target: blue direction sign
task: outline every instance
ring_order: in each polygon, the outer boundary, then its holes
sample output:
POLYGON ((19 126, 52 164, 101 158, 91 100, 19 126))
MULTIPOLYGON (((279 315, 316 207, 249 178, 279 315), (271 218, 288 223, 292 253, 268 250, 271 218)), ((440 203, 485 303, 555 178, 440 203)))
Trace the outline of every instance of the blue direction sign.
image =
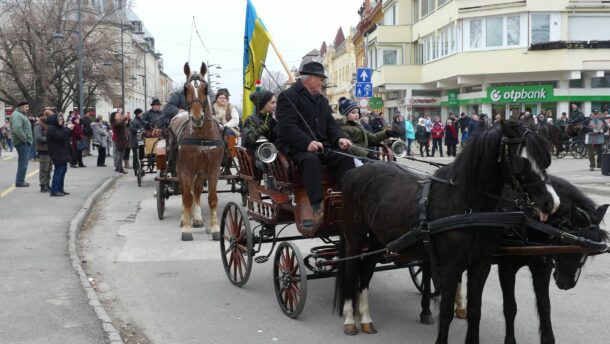
POLYGON ((371 80, 372 72, 370 68, 357 68, 357 82, 360 83, 369 83, 373 80, 371 80))
POLYGON ((371 82, 357 82, 356 85, 355 95, 359 98, 369 98, 373 96, 373 87, 371 82))

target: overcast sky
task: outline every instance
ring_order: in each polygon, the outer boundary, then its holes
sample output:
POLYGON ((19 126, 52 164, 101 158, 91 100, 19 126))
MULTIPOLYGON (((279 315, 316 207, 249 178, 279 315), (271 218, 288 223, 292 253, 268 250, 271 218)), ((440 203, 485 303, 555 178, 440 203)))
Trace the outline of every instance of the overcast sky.
MULTIPOLYGON (((134 0, 133 10, 139 16, 147 30, 155 37, 155 49, 162 54, 165 72, 176 82, 184 83, 183 65, 188 59, 191 69, 198 69, 202 61, 220 65, 222 69, 212 71, 221 75, 220 83, 231 91, 231 103, 241 104, 242 84, 243 46, 246 0, 224 0, 220 1, 202 0, 134 0), (193 16, 201 38, 192 30, 193 16), (189 44, 191 50, 189 59, 189 44)), ((323 41, 332 42, 339 27, 342 26, 346 37, 350 26, 356 26, 359 18, 357 12, 363 1, 357 0, 252 0, 258 15, 262 20, 276 43, 289 67, 299 66, 302 57, 312 49, 319 49, 323 41)), ((284 70, 270 45, 266 63, 270 70, 284 70)))

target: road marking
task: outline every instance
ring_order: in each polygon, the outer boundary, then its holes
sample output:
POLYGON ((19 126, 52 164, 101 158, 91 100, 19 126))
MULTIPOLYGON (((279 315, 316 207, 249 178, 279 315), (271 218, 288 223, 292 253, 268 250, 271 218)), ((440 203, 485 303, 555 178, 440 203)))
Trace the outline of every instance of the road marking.
MULTIPOLYGON (((3 198, 16 189, 16 187, 13 183, 12 185, 8 187, 8 188, 1 192, 0 193, 0 198, 3 198)), ((39 172, 39 169, 36 169, 36 170, 26 175, 26 180, 39 172)))

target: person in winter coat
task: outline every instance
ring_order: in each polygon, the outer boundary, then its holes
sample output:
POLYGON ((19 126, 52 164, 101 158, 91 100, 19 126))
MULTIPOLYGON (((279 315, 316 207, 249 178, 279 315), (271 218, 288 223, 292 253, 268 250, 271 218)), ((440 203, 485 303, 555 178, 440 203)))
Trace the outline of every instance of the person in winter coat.
POLYGON ((47 144, 50 156, 54 166, 54 171, 52 179, 50 196, 55 197, 68 195, 64 188, 64 182, 67 169, 67 165, 72 159, 70 151, 70 142, 72 123, 65 127, 63 116, 59 116, 54 114, 47 118, 48 129, 47 134, 47 144))
POLYGON ((276 134, 275 129, 278 121, 273 117, 276 109, 276 100, 275 96, 272 92, 265 90, 261 90, 251 94, 249 99, 255 104, 255 113, 248 117, 244 123, 243 128, 243 146, 253 151, 255 151, 258 147, 257 141, 262 137, 270 142, 274 142, 276 139, 276 134))
POLYGON ((110 117, 110 121, 112 128, 114 139, 114 162, 115 172, 126 174, 127 173, 124 169, 123 164, 123 159, 125 152, 125 150, 129 148, 129 139, 127 130, 126 125, 127 117, 123 116, 122 110, 120 109, 117 111, 111 113, 110 117))
POLYGON ((47 130, 48 132, 47 118, 54 113, 47 109, 38 119, 34 127, 34 140, 39 159, 39 172, 40 192, 46 193, 50 191, 50 185, 52 168, 52 164, 47 145, 47 130))
POLYGON ((413 154, 411 148, 412 144, 415 140, 415 129, 414 129, 411 115, 410 114, 404 122, 405 124, 405 130, 407 142, 407 156, 413 156, 413 154))
POLYGON ((447 156, 451 156, 456 157, 456 149, 458 141, 458 127, 456 123, 452 119, 448 119, 445 126, 445 144, 447 147, 447 156))
POLYGON ((75 115, 72 119, 73 128, 71 132, 72 161, 71 162, 70 167, 74 168, 79 167, 87 167, 83 163, 82 157, 83 149, 79 149, 78 144, 80 140, 85 140, 84 132, 80 123, 80 117, 75 115))
POLYGON ((327 166, 334 179, 340 187, 347 171, 355 167, 354 159, 349 157, 329 152, 333 148, 339 148, 346 151, 353 145, 347 135, 340 127, 333 117, 327 99, 321 94, 326 77, 323 64, 313 61, 303 65, 299 73, 299 80, 278 96, 276 115, 278 123, 279 142, 278 146, 287 153, 302 173, 305 186, 312 209, 312 217, 303 219, 303 226, 309 230, 313 230, 320 225, 324 213, 322 184, 322 165, 327 166))
POLYGON ((372 132, 373 131, 371 125, 369 124, 370 118, 367 116, 362 116, 361 120, 360 118, 360 123, 364 129, 368 131, 368 132, 372 132))
POLYGON ((159 99, 153 99, 151 103, 151 108, 143 115, 143 119, 148 123, 147 129, 149 134, 147 137, 153 137, 152 130, 148 130, 151 129, 160 127, 159 122, 158 124, 159 119, 162 115, 161 108, 161 103, 159 99))
POLYGON ((438 149, 441 157, 443 157, 442 140, 444 136, 444 126, 440 120, 439 116, 436 116, 433 123, 431 127, 431 137, 433 142, 432 153, 433 158, 437 149, 438 149))
POLYGON ((404 117, 399 113, 401 112, 398 112, 394 114, 391 129, 397 133, 398 133, 398 138, 406 142, 406 130, 404 122, 404 117))
POLYGON ((369 132, 363 128, 359 121, 360 113, 360 109, 354 101, 341 97, 339 100, 339 109, 340 113, 343 117, 340 122, 341 127, 348 135, 353 144, 351 151, 352 154, 360 157, 367 157, 370 159, 379 159, 375 153, 367 151, 368 145, 378 144, 390 137, 396 137, 400 134, 392 130, 385 130, 374 133, 369 132))
POLYGON ((26 115, 29 109, 29 104, 25 101, 24 101, 17 104, 11 116, 10 121, 11 133, 12 141, 18 153, 18 160, 15 184, 16 187, 29 187, 29 183, 25 183, 25 179, 30 155, 30 147, 33 143, 33 135, 31 125, 26 115))
MULTIPOLYGON (((220 88, 216 94, 215 100, 213 104, 214 116, 218 123, 223 126, 223 129, 227 128, 232 128, 235 130, 239 130, 239 115, 237 110, 235 106, 228 101, 230 96, 229 91, 225 88, 220 88)), ((236 132, 229 129, 227 134, 231 135, 236 134, 236 132)))
POLYGON ((130 145, 132 152, 132 164, 135 176, 139 172, 140 161, 144 156, 144 136, 145 130, 148 125, 147 121, 143 119, 143 109, 137 108, 134 112, 135 118, 131 120, 129 125, 130 139, 130 145))
POLYGON ((424 158, 424 154, 423 151, 425 147, 426 157, 430 157, 428 138, 427 132, 425 124, 426 120, 423 118, 419 118, 415 133, 415 138, 419 145, 420 156, 424 158))
POLYGON ((97 148, 98 154, 97 163, 97 167, 105 167, 106 152, 108 147, 108 139, 109 133, 102 120, 102 116, 97 116, 95 122, 91 125, 93 132, 93 145, 97 148))

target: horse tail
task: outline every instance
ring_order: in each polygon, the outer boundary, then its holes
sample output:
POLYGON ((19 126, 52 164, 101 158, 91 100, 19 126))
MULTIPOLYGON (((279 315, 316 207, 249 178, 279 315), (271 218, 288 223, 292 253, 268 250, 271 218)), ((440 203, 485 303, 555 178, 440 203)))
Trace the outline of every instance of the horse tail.
MULTIPOLYGON (((345 283, 346 261, 340 260, 337 264, 335 287, 334 299, 333 304, 333 314, 338 314, 339 316, 343 316, 343 308, 345 300, 345 296, 344 289, 345 283)), ((341 259, 346 257, 346 242, 345 238, 343 234, 340 234, 340 239, 336 246, 338 254, 338 258, 341 259)))

